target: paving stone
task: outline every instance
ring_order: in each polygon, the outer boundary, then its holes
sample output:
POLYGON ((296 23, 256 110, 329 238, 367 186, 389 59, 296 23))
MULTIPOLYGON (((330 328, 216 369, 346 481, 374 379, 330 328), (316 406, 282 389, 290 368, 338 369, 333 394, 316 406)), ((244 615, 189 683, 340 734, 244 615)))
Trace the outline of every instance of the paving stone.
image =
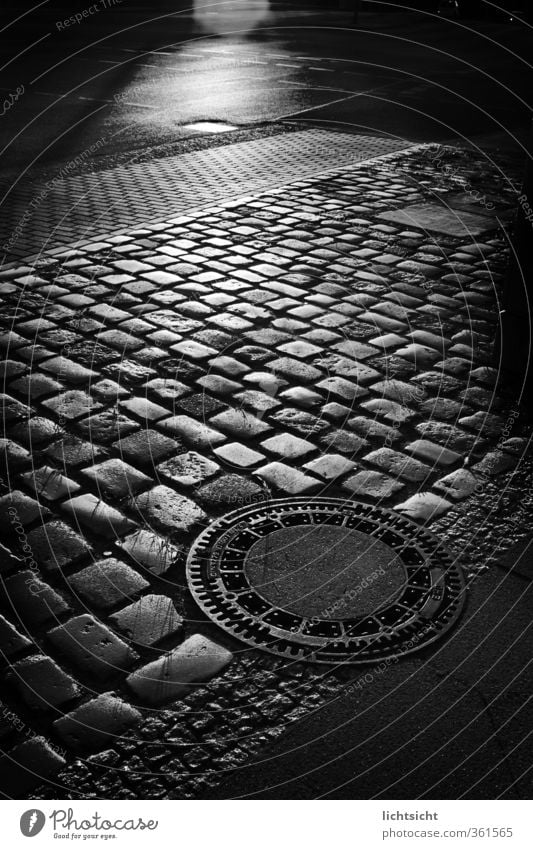
POLYGON ((7 479, 15 472, 30 465, 32 458, 29 452, 24 448, 12 440, 0 438, 0 470, 4 471, 7 479))
MULTIPOLYGON (((216 415, 210 419, 210 423, 218 429, 235 437, 244 438, 254 438, 258 437, 272 429, 270 425, 264 422, 242 409, 229 409, 216 415)), ((214 444, 216 445, 223 440, 219 440, 214 444)))
POLYGON ((65 672, 50 658, 43 655, 37 655, 19 661, 12 666, 9 675, 10 680, 14 683, 26 705, 32 709, 39 710, 49 710, 73 700, 81 694, 80 688, 75 680, 65 672))
POLYGON ((434 420, 430 420, 416 425, 416 430, 420 433, 423 438, 443 444, 449 449, 463 454, 472 450, 476 444, 477 440, 477 436, 464 432, 459 428, 447 423, 434 420))
POLYGON ((325 356, 314 360, 315 365, 326 371, 330 376, 348 378, 359 384, 365 384, 373 381, 381 377, 380 373, 367 365, 354 360, 337 353, 330 353, 325 356))
POLYGON ((399 512, 403 513, 410 518, 423 523, 429 522, 448 511, 454 505, 440 496, 430 492, 421 492, 414 495, 402 503, 395 505, 394 509, 399 512))
POLYGON ((149 531, 142 529, 128 536, 121 542, 116 544, 130 556, 137 566, 146 569, 156 575, 162 575, 175 565, 181 553, 179 548, 171 544, 168 540, 149 531))
POLYGON ((528 445, 528 441, 522 438, 516 437, 512 437, 500 443, 499 444, 502 449, 515 456, 521 457, 527 449, 528 445))
POLYGON ((158 705, 185 695, 195 683, 212 679, 230 663, 233 656, 228 650, 200 634, 194 634, 174 651, 143 667, 129 676, 127 682, 130 688, 140 700, 148 704, 158 705))
POLYGON ((113 407, 77 423, 77 427, 82 436, 88 440, 106 445, 126 436, 130 433, 139 429, 138 423, 120 413, 113 407))
POLYGON ((73 591, 85 601, 99 608, 106 609, 114 607, 132 600, 150 586, 146 580, 126 564, 114 558, 105 558, 94 563, 77 573, 69 577, 69 583, 73 591))
MULTIPOLYGON (((225 441, 225 436, 218 431, 189 416, 180 415, 159 422, 158 426, 166 432, 179 437, 195 448, 211 449, 225 441)), ((210 420, 213 424, 217 418, 217 416, 210 420)), ((226 415, 222 412, 221 416, 226 415)))
POLYGON ((401 357, 415 364, 418 369, 430 368, 437 360, 441 359, 441 354, 433 349, 418 343, 414 343, 398 349, 395 353, 396 356, 401 357))
POLYGON ((25 526, 30 524, 38 518, 46 519, 50 515, 50 511, 41 505, 35 500, 26 495, 21 490, 13 490, 6 495, 0 498, 0 521, 5 529, 10 529, 11 533, 16 533, 16 529, 19 524, 25 526))
POLYGON ((322 456, 305 464, 302 468, 311 472, 324 480, 333 480, 346 474, 355 468, 356 464, 339 454, 323 454, 322 456))
POLYGON ((120 499, 126 496, 131 496, 141 490, 146 488, 152 483, 152 479, 120 459, 109 459, 83 470, 82 474, 97 487, 98 494, 108 495, 114 498, 120 499))
POLYGON ((89 315, 104 322, 111 322, 115 323, 132 317, 126 312, 106 303, 91 307, 88 311, 89 315))
POLYGON ((142 467, 153 467, 171 455, 179 451, 182 446, 177 441, 154 430, 148 429, 136 432, 114 443, 113 447, 127 460, 142 467))
POLYGON ((190 388, 180 381, 170 378, 156 378, 145 383, 143 387, 148 393, 152 394, 160 400, 164 402, 170 401, 173 402, 190 392, 190 388))
POLYGON ((349 381, 343 378, 337 377, 332 377, 321 381, 316 384, 316 388, 322 390, 329 397, 331 396, 352 402, 368 396, 368 390, 360 386, 355 382, 349 381))
POLYGON ((193 486, 202 483, 211 477, 219 471, 220 465, 193 451, 175 456, 161 464, 157 468, 158 473, 170 478, 183 486, 193 486))
POLYGON ((91 551, 91 547, 87 541, 77 534, 67 525, 60 521, 52 521, 28 533, 27 540, 36 561, 46 569, 52 571, 61 569, 74 563, 91 551))
POLYGON ((260 417, 265 413, 277 408, 281 407, 281 401, 269 394, 254 390, 247 390, 237 393, 234 397, 234 402, 239 402, 241 410, 245 407, 249 408, 260 417))
POLYGON ((287 381, 276 374, 272 372, 253 372, 245 377, 245 383, 253 385, 251 386, 256 387, 267 395, 273 398, 278 394, 279 390, 289 385, 287 381))
POLYGON ((465 499, 474 493, 481 482, 469 470, 462 468, 452 472, 434 484, 434 488, 442 492, 447 496, 459 500, 465 499))
POLYGON ((454 401, 448 398, 431 398, 419 405, 419 410, 421 415, 428 418, 434 418, 443 421, 456 421, 461 414, 465 412, 465 404, 454 401))
POLYGON ((421 386, 415 385, 397 380, 393 379, 378 382, 372 385, 372 392, 382 397, 408 406, 417 401, 423 401, 427 399, 427 394, 421 386))
POLYGON ((398 429, 387 426, 374 419, 367 418, 363 416, 357 416, 350 419, 348 422, 349 427, 353 429, 362 436, 371 439, 376 439, 391 444, 401 438, 401 434, 398 429))
POLYGON ((265 456, 257 451, 253 450, 238 442, 233 442, 214 449, 214 454, 222 460, 233 466, 244 469, 250 469, 257 465, 265 460, 265 456))
POLYGON ((320 442, 327 450, 338 451, 342 453, 353 454, 357 453, 364 447, 369 444, 366 440, 353 433, 342 429, 337 429, 321 437, 320 442))
POLYGON ((455 464, 462 460, 462 455, 443 447, 428 440, 416 440, 405 446, 405 450, 419 458, 437 465, 447 466, 455 464))
POLYGON ((485 438, 490 437, 500 437, 505 424, 504 420, 500 417, 490 413, 486 413, 479 411, 471 415, 464 417, 459 420, 460 425, 476 432, 477 436, 485 438))
POLYGON ((152 402, 145 398, 139 396, 127 399, 120 402, 120 408, 130 414, 148 422, 156 422, 161 419, 169 416, 171 410, 158 404, 152 402))
POLYGON ((273 358, 273 353, 269 349, 262 347, 250 345, 246 345, 235 350, 235 355, 243 358, 255 364, 262 363, 273 358))
POLYGON ((110 616, 110 620, 131 642, 144 646, 151 646, 172 635, 182 630, 183 624, 183 619, 177 612, 170 598, 162 595, 145 595, 139 600, 110 616))
POLYGON ((191 340, 185 340, 172 346, 171 350, 188 358, 196 361, 204 361, 212 358, 218 353, 215 349, 191 340))
POLYGON ((186 413, 191 417, 203 420, 213 414, 227 408, 226 404, 220 400, 209 395, 204 392, 198 392, 179 400, 179 413, 186 413))
POLYGON ((376 335, 383 335, 379 331, 401 334, 406 330, 406 323, 375 312, 366 311, 359 314, 358 320, 369 324, 376 335))
POLYGON ((48 466, 41 467, 21 475, 21 479, 25 481, 26 485, 35 491, 37 495, 51 501, 59 500, 68 496, 75 494, 80 489, 80 485, 58 472, 55 468, 48 466))
POLYGON ((44 454, 49 458, 56 461, 65 471, 70 467, 85 464, 89 462, 95 462, 102 454, 104 450, 101 446, 84 441, 73 435, 66 435, 65 437, 53 443, 45 449, 44 454))
POLYGON ((98 334, 97 340, 105 345, 117 350, 122 353, 126 354, 136 350, 142 346, 143 342, 134 336, 119 329, 115 329, 105 331, 98 334))
POLYGON ((439 359, 443 357, 448 349, 452 344, 450 340, 443 336, 423 330, 414 330, 408 334, 413 341, 423 346, 427 346, 430 348, 435 350, 440 355, 439 359))
POLYGON ((31 641, 17 631, 17 630, 4 616, 0 615, 0 655, 2 659, 11 657, 25 650, 29 649, 32 645, 31 641))
POLYGON ((104 693, 89 701, 54 722, 54 730, 67 746, 77 751, 81 749, 92 751, 99 750, 113 745, 116 740, 124 735, 128 728, 139 723, 142 718, 140 712, 120 699, 109 693, 104 693))
POLYGON ((213 374, 209 374, 198 378, 197 383, 205 389, 223 397, 231 396, 243 388, 241 384, 218 375, 213 374))
POLYGON ((334 350, 347 357, 358 361, 367 359, 376 355, 377 351, 372 347, 373 343, 369 344, 366 344, 354 339, 347 339, 333 345, 334 350))
POLYGON ((0 772, 8 777, 9 786, 5 790, 11 794, 13 798, 23 798, 30 789, 40 784, 60 772, 66 765, 65 758, 57 752, 43 736, 35 736, 18 745, 0 759, 0 772))
POLYGON ((417 482, 425 480, 433 469, 417 460, 385 447, 372 452, 364 457, 365 461, 373 465, 376 465, 391 475, 398 476, 410 482, 417 482))
POLYGON ((136 524, 117 510, 111 507, 93 494, 88 493, 76 497, 65 502, 61 506, 61 510, 77 524, 79 523, 96 533, 111 539, 121 536, 131 531, 136 524))
POLYGON ((234 509, 251 503, 264 501, 267 496, 266 490, 253 481, 235 474, 224 474, 212 482, 205 484, 197 490, 195 496, 204 506, 218 509, 224 507, 234 509))
POLYGON ((64 357, 59 356, 48 360, 41 365, 42 369, 47 372, 53 375, 61 382, 65 382, 75 384, 89 384, 90 381, 98 378, 98 374, 94 371, 64 357))
POLYGON ((315 445, 307 441, 288 433, 281 433, 260 443, 262 449, 275 456, 284 459, 294 459, 303 457, 308 454, 316 451, 315 445))
POLYGON ((344 490, 353 494, 364 498, 383 499, 389 498, 405 487, 402 483, 381 473, 367 470, 363 470, 345 480, 342 485, 344 490))
POLYGON ((256 470, 254 474, 262 478, 267 484, 284 493, 291 495, 302 495, 317 489, 320 484, 318 481, 283 463, 277 462, 273 462, 256 470))
POLYGON ((280 393, 280 400, 292 404, 296 404, 305 408, 311 409, 322 404, 323 400, 322 396, 306 387, 293 387, 280 393))
MULTIPOLYGON (((134 387, 143 384, 157 375, 157 370, 141 363, 137 360, 120 358, 117 362, 109 364, 102 369, 103 374, 120 383, 125 385, 134 387)), ((158 370, 162 367, 158 362, 158 370)), ((173 361, 167 361, 166 366, 167 364, 173 361)))
POLYGON ((369 340, 372 345, 386 353, 392 350, 395 350, 404 345, 405 345, 405 337, 394 333, 386 333, 388 334, 381 335, 373 339, 369 340))
POLYGON ((309 383, 319 380, 323 376, 322 372, 310 365, 288 357, 278 358, 268 363, 268 368, 274 372, 275 374, 296 382, 309 383))
POLYGON ((131 502, 131 507, 138 512, 144 521, 154 528, 170 534, 180 531, 192 531, 198 524, 206 519, 206 515, 200 507, 191 500, 183 496, 166 486, 160 485, 151 490, 140 495, 131 502))
POLYGON ((250 367, 249 367, 233 357, 223 355, 219 355, 210 360, 209 363, 210 368, 221 372, 230 378, 238 378, 250 371, 250 367))
POLYGON ((344 424, 353 413, 353 406, 349 407, 340 404, 336 402, 331 402, 322 406, 322 415, 338 423, 344 424))
MULTIPOLYGON (((5 381, 11 380, 27 371, 27 366, 24 364, 11 359, 5 359, 0 362, 0 379, 3 385, 5 381)), ((10 384, 12 388, 18 387, 20 380, 17 380, 10 384)), ((22 385, 26 387, 26 382, 22 385)), ((24 390, 21 394, 25 394, 24 390)))
POLYGON ((6 610, 11 612, 17 622, 21 623, 26 628, 30 628, 52 619, 56 619, 70 611, 70 606, 62 596, 40 578, 36 570, 25 569, 10 577, 6 578, 0 592, 2 596, 6 610))
POLYGON ((16 442, 20 442, 31 450, 42 447, 53 440, 57 439, 63 435, 63 431, 59 424, 47 418, 39 416, 34 416, 27 420, 16 423, 10 430, 10 435, 16 442))
POLYGON ((403 405, 397 402, 385 399, 371 399, 362 403, 361 407, 370 413, 381 417, 396 426, 399 426, 416 415, 414 411, 403 405))
POLYGON ((295 357, 305 359, 321 353, 322 349, 315 345, 313 345, 307 342, 299 341, 296 341, 287 343, 278 347, 278 351, 279 351, 291 357, 295 357))
POLYGON ((53 392, 57 392, 64 388, 62 384, 46 375, 36 372, 22 377, 10 384, 10 390, 16 392, 21 396, 33 401, 50 394, 53 392))
POLYGON ((514 468, 517 464, 517 460, 512 456, 502 451, 495 450, 485 455, 481 461, 472 467, 474 472, 482 475, 495 476, 514 468))
POLYGON ((48 632, 48 638, 58 650, 72 661, 74 665, 89 676, 104 679, 120 674, 130 667, 137 657, 135 653, 109 629, 93 617, 87 614, 83 614, 72 619, 63 625, 57 627, 48 632))
POLYGON ((290 428, 306 436, 323 432, 328 428, 328 422, 308 412, 292 408, 285 408, 275 413, 270 417, 281 426, 285 428, 290 428))

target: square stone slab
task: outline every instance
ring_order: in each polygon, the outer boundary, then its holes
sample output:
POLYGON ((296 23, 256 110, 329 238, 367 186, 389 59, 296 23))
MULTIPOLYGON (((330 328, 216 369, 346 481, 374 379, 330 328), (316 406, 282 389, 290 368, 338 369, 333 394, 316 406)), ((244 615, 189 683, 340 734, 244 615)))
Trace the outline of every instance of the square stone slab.
POLYGON ((381 213, 377 218, 412 227, 417 227, 427 231, 433 231, 459 237, 473 237, 492 229, 496 226, 496 219, 487 215, 474 214, 465 210, 449 209, 444 205, 433 203, 424 203, 407 206, 390 212, 381 213))

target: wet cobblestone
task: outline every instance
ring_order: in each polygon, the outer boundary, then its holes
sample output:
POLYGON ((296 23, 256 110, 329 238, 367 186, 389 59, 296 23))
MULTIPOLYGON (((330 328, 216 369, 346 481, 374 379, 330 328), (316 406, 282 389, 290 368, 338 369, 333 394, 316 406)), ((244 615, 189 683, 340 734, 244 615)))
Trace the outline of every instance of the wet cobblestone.
MULTIPOLYGON (((36 567, 27 575, 21 568, 24 541, 11 529, 8 540, 14 556, 2 558, 4 631, 20 704, 37 736, 25 743, 15 728, 7 733, 8 752, 25 758, 53 782, 32 791, 35 798, 94 797, 136 798, 140 794, 192 798, 206 792, 302 716, 335 697, 353 672, 321 672, 244 649, 203 619, 184 587, 183 556, 197 530, 223 511, 272 496, 315 494, 355 498, 397 509, 433 526, 474 574, 484 568, 496 544, 509 545, 519 537, 513 515, 530 527, 531 471, 526 455, 531 431, 517 413, 506 440, 501 438, 513 405, 494 396, 490 353, 497 320, 496 296, 506 261, 506 237, 491 219, 475 242, 459 234, 443 235, 379 218, 381 213, 455 192, 454 182, 435 166, 430 148, 393 156, 218 207, 208 214, 185 215, 156 229, 158 241, 146 248, 131 234, 92 250, 56 252, 49 263, 14 267, 0 271, 6 304, 21 313, 18 325, 6 311, 2 341, 6 357, 2 385, 7 427, 0 449, 13 493, 2 490, 0 504, 16 510, 36 567), (45 663, 48 689, 29 705, 22 682, 45 663), (69 712, 61 719, 41 707, 50 694, 49 706, 67 704, 69 712)), ((480 170, 506 196, 507 179, 471 153, 450 150, 445 154, 463 175, 480 170)))

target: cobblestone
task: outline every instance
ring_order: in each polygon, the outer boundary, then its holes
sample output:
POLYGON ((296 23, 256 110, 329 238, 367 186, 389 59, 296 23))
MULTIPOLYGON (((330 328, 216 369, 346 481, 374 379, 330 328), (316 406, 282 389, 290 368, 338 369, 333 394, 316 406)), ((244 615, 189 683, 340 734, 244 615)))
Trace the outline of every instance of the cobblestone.
POLYGON ((43 736, 36 736, 31 739, 25 741, 18 745, 0 759, 0 771, 9 779, 2 784, 4 792, 13 794, 13 798, 20 797, 35 785, 36 779, 45 780, 57 774, 66 764, 65 758, 59 754, 55 750, 43 736))
POLYGON ((102 609, 112 608, 130 601, 151 585, 145 579, 126 564, 114 558, 106 558, 96 562, 69 577, 70 588, 87 603, 102 609))
POLYGON ((15 617, 15 621, 23 625, 25 629, 30 629, 52 619, 55 620, 70 611, 70 606, 60 594, 40 578, 35 572, 28 570, 23 570, 6 579, 0 591, 6 610, 15 617))
POLYGON ((75 680, 62 670, 51 658, 43 656, 35 656, 17 662, 13 666, 9 676, 14 682, 19 691, 24 702, 31 708, 39 710, 49 710, 64 704, 79 696, 81 691, 75 680))
POLYGON ((108 538, 120 537, 129 531, 134 527, 134 523, 120 512, 92 494, 83 494, 61 504, 62 511, 76 523, 88 528, 98 534, 108 538))
POLYGON ((367 455, 363 458, 368 462, 381 468, 389 474, 396 475, 410 482, 423 482, 431 473, 431 468, 423 463, 387 448, 382 448, 367 455))
POLYGON ((312 491, 318 487, 318 481, 287 465, 279 462, 273 462, 256 470, 254 473, 260 477, 269 485, 283 493, 291 495, 301 495, 312 491))
POLYGON ((83 614, 72 619, 48 632, 48 637, 52 644, 64 655, 81 671, 99 680, 115 676, 128 669, 136 659, 136 655, 128 645, 120 639, 109 629, 93 617, 87 614, 83 614))
POLYGON ((380 500, 389 498, 403 488, 403 484, 396 480, 378 472, 364 470, 346 479, 343 484, 343 489, 352 494, 366 498, 372 498, 380 500))
POLYGON ((182 629, 183 621, 177 612, 171 600, 165 596, 148 594, 137 601, 110 616, 110 621, 131 641, 142 646, 151 646, 174 634, 182 629))
POLYGON ((201 522, 205 520, 206 516, 202 509, 193 501, 164 485, 160 485, 132 500, 131 507, 137 511, 142 519, 155 529, 172 535, 177 531, 192 531, 201 522))
POLYGON ((143 702, 157 705, 179 697, 188 692, 191 686, 197 682, 212 678, 232 661, 232 654, 226 649, 200 634, 195 634, 187 639, 184 643, 172 652, 140 669, 128 677, 128 684, 136 696, 143 702))
POLYGON ((0 650, 3 659, 10 658, 31 647, 31 641, 17 631, 17 630, 4 616, 0 615, 0 650))
POLYGON ((250 469, 257 465, 265 460, 265 456, 257 451, 251 449, 241 443, 236 442, 232 443, 228 443, 218 448, 214 448, 214 454, 219 458, 230 465, 238 467, 242 469, 250 469))
POLYGON ((189 452, 173 457, 158 466, 157 472, 184 486, 190 487, 201 483, 213 476, 220 468, 218 464, 195 452, 189 452))
POLYGON ((180 554, 180 549, 169 543, 167 539, 147 530, 141 529, 128 536, 122 541, 117 544, 131 557, 135 564, 158 576, 168 571, 176 562, 180 554))
POLYGON ((180 448, 180 444, 175 440, 151 429, 143 430, 121 439, 112 445, 123 458, 142 468, 154 467, 174 453, 180 448))
POLYGON ((51 521, 28 533, 27 538, 34 556, 38 563, 46 570, 54 571, 73 564, 91 551, 91 545, 67 525, 59 521, 51 521))
MULTIPOLYGON (((13 419, 2 443, 2 460, 14 485, 45 500, 50 513, 45 522, 36 514, 25 528, 32 555, 50 585, 24 561, 0 550, 0 566, 13 601, 17 580, 21 599, 1 610, 37 642, 12 655, 17 663, 36 646, 91 690, 66 718, 88 717, 86 730, 64 725, 69 764, 58 789, 39 790, 41 799, 81 794, 134 799, 141 787, 155 797, 189 798, 208 791, 231 765, 241 765, 292 720, 319 706, 326 692, 338 696, 340 681, 334 672, 324 678, 295 663, 288 668, 252 651, 239 652, 225 673, 226 650, 207 642, 208 662, 196 681, 193 661, 182 654, 197 618, 182 575, 190 535, 216 515, 265 498, 319 492, 380 503, 444 530, 451 539, 467 521, 472 500, 506 487, 527 444, 522 424, 516 426, 517 441, 495 448, 507 419, 492 396, 497 375, 488 358, 496 317, 492 310, 506 244, 499 230, 481 251, 464 235, 447 237, 380 224, 380 213, 456 191, 454 182, 418 151, 387 162, 360 163, 346 171, 304 181, 269 193, 109 238, 44 265, 15 269, 3 278, 7 320, 11 319, 22 279, 27 288, 19 326, 1 337, 8 350, 6 394, 13 419), (101 677, 72 650, 89 617, 98 647, 121 655, 116 671, 102 663, 101 677), (134 717, 134 730, 113 726, 113 714, 129 716, 131 701, 166 708, 134 717), (113 533, 103 538, 89 517, 99 499, 106 501, 113 533), (165 631, 158 608, 185 619, 186 643, 181 629, 165 631), (82 517, 83 534, 60 522, 65 503, 82 505, 69 513, 74 528, 82 517), (43 635, 44 627, 63 635, 63 647, 43 635), (77 752, 100 752, 97 758, 74 761, 77 752), (140 656, 125 655, 133 639, 140 656), (98 696, 102 679, 113 692, 98 696), (234 745, 237 724, 242 740, 234 745)), ((58 736, 49 710, 39 713, 39 727, 58 736)), ((462 151, 453 165, 457 171, 475 155, 462 151)), ((35 748, 46 761, 50 753, 44 738, 35 748)), ((477 550, 464 555, 471 562, 480 556, 477 550)))
POLYGON ((97 750, 109 746, 131 726, 140 722, 142 718, 140 712, 112 694, 105 693, 87 702, 54 722, 54 728, 59 737, 72 749, 97 750))

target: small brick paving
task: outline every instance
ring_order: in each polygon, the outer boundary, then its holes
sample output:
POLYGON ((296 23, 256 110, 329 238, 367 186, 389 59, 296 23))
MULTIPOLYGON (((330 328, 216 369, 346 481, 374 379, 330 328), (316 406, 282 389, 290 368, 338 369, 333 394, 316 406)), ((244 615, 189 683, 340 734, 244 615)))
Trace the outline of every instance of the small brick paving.
POLYGON ((31 764, 36 775, 18 774, 21 791, 37 798, 87 795, 195 797, 251 756, 288 724, 336 695, 341 674, 287 663, 240 646, 201 618, 185 587, 183 563, 190 540, 215 516, 242 505, 278 496, 315 494, 357 498, 396 509, 421 522, 432 522, 454 545, 454 530, 478 490, 511 480, 527 447, 529 430, 494 392, 496 376, 491 355, 500 285, 506 261, 505 234, 490 216, 482 237, 444 235, 384 219, 381 213, 457 193, 457 179, 490 183, 491 192, 512 203, 512 191, 504 172, 466 151, 447 150, 436 165, 434 148, 429 147, 291 183, 282 188, 179 217, 0 272, 4 353, 1 511, 9 549, 0 550, 3 675, 10 683, 1 730, 7 755, 31 764), (39 777, 53 777, 52 783, 38 789, 39 777))

